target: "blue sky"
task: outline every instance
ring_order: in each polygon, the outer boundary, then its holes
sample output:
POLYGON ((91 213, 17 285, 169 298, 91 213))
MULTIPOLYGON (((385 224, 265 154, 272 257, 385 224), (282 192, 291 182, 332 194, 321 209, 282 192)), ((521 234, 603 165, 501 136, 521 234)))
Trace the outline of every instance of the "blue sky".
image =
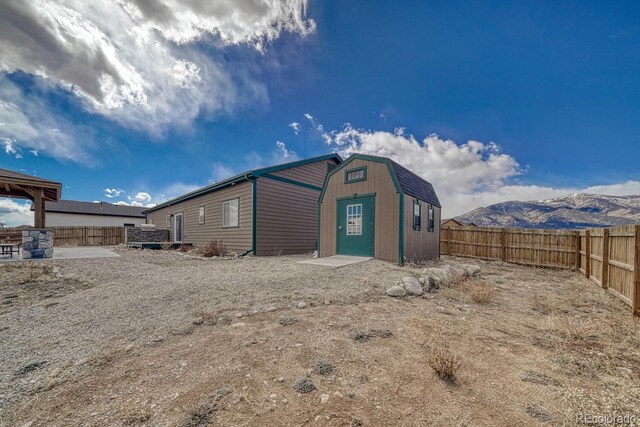
MULTIPOLYGON (((96 5, 72 0, 46 3, 6 1, 0 31, 0 166, 62 181, 64 199, 152 204, 249 168, 337 151, 346 156, 356 151, 391 156, 435 184, 447 217, 498 201, 548 198, 581 191, 609 194, 640 194, 640 78, 640 2, 480 2, 296 1, 263 5, 260 1, 190 1, 188 6, 169 0, 149 4, 141 0, 96 5)), ((30 220, 22 202, 0 200, 0 220, 13 226, 30 220)))

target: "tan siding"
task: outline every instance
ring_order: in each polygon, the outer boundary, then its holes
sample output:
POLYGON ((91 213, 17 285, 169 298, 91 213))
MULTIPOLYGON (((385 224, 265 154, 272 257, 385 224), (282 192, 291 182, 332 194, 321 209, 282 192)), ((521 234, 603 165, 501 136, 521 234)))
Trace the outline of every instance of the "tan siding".
POLYGON ((359 159, 354 159, 344 168, 333 175, 328 181, 321 209, 321 219, 320 256, 328 256, 335 255, 336 245, 336 199, 355 194, 376 193, 375 199, 374 256, 380 259, 397 262, 398 258, 399 236, 399 197, 388 170, 386 164, 359 159), (367 180, 349 184, 344 184, 344 171, 353 168, 367 165, 367 180))
POLYGON ((428 203, 422 200, 422 227, 418 230, 413 230, 413 205, 415 198, 406 194, 404 197, 404 241, 403 254, 406 261, 413 262, 439 258, 440 224, 440 208, 434 206, 435 212, 435 227, 433 232, 428 232, 428 203))
POLYGON ((317 202, 319 195, 319 191, 262 177, 257 180, 256 242, 256 249, 257 255, 269 255, 281 253, 307 253, 315 250, 317 237, 317 202))
POLYGON ((327 173, 327 164, 337 165, 335 160, 330 160, 328 161, 321 161, 271 173, 274 175, 313 185, 321 188, 327 173))
MULTIPOLYGON (((244 251, 252 249, 253 203, 252 182, 244 182, 238 184, 165 207, 150 213, 148 217, 157 228, 166 228, 166 215, 184 213, 184 242, 193 244, 197 246, 203 246, 213 240, 222 240, 224 244, 229 250, 244 251), (239 196, 239 228, 222 228, 222 202, 239 196), (205 224, 198 224, 200 206, 205 206, 205 224)), ((170 239, 174 240, 173 219, 170 228, 170 239)))

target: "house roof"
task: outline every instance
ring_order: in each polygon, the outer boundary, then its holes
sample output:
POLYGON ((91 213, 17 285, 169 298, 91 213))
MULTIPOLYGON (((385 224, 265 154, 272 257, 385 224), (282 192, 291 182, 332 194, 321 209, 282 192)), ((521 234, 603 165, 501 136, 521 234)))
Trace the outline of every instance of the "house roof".
MULTIPOLYGON (((92 202, 69 200, 60 200, 57 202, 46 201, 45 206, 45 212, 51 212, 77 214, 116 216, 144 218, 143 211, 147 208, 132 206, 111 204, 107 202, 92 202)), ((33 203, 30 210, 34 210, 33 203)))
POLYGON ((233 185, 240 182, 252 180, 266 174, 296 167, 320 161, 334 159, 339 165, 344 160, 336 153, 332 153, 326 155, 318 156, 297 161, 279 164, 256 169, 249 170, 226 179, 198 189, 155 206, 144 211, 145 214, 177 203, 233 185))
POLYGON ((450 221, 455 223, 459 225, 460 226, 473 226, 477 227, 477 225, 475 223, 471 222, 466 222, 466 223, 458 219, 454 218, 446 218, 448 219, 443 219, 441 220, 441 224, 444 224, 450 221))
POLYGON ((347 159, 338 167, 329 173, 325 181, 325 185, 319 199, 321 203, 324 196, 324 189, 329 178, 347 165, 353 160, 358 159, 373 161, 386 164, 397 191, 417 198, 435 206, 442 207, 432 184, 417 175, 408 169, 387 157, 375 156, 355 153, 347 159))
POLYGON ((58 200, 61 193, 61 183, 14 171, 5 169, 0 169, 0 183, 4 184, 0 188, 0 196, 24 198, 30 198, 29 191, 25 191, 25 188, 36 189, 42 189, 46 200, 58 200))

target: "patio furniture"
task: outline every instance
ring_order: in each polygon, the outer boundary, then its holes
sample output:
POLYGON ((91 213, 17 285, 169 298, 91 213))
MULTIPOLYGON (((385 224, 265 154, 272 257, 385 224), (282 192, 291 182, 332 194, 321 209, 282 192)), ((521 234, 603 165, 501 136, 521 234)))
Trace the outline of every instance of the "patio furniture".
POLYGON ((10 242, 12 243, 0 243, 0 255, 9 255, 12 259, 14 251, 19 254, 20 247, 20 243, 14 243, 10 242))

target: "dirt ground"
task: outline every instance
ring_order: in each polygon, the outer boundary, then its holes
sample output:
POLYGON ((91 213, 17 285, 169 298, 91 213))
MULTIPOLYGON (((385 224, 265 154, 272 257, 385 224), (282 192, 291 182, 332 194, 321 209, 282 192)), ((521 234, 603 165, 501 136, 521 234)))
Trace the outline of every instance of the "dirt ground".
POLYGON ((383 290, 406 275, 418 275, 423 267, 401 267, 375 260, 338 269, 298 264, 303 257, 247 258, 229 261, 192 259, 176 252, 122 251, 119 258, 58 261, 46 266, 0 267, 0 298, 7 301, 0 316, 0 426, 191 426, 316 425, 320 426, 453 425, 575 425, 578 414, 640 416, 640 322, 631 318, 627 307, 576 273, 523 267, 496 262, 445 258, 444 263, 475 263, 483 269, 479 276, 420 297, 389 298, 383 290), (459 368, 447 382, 439 377, 432 368, 437 355, 459 368), (303 310, 295 307, 300 300, 308 305, 303 310))

